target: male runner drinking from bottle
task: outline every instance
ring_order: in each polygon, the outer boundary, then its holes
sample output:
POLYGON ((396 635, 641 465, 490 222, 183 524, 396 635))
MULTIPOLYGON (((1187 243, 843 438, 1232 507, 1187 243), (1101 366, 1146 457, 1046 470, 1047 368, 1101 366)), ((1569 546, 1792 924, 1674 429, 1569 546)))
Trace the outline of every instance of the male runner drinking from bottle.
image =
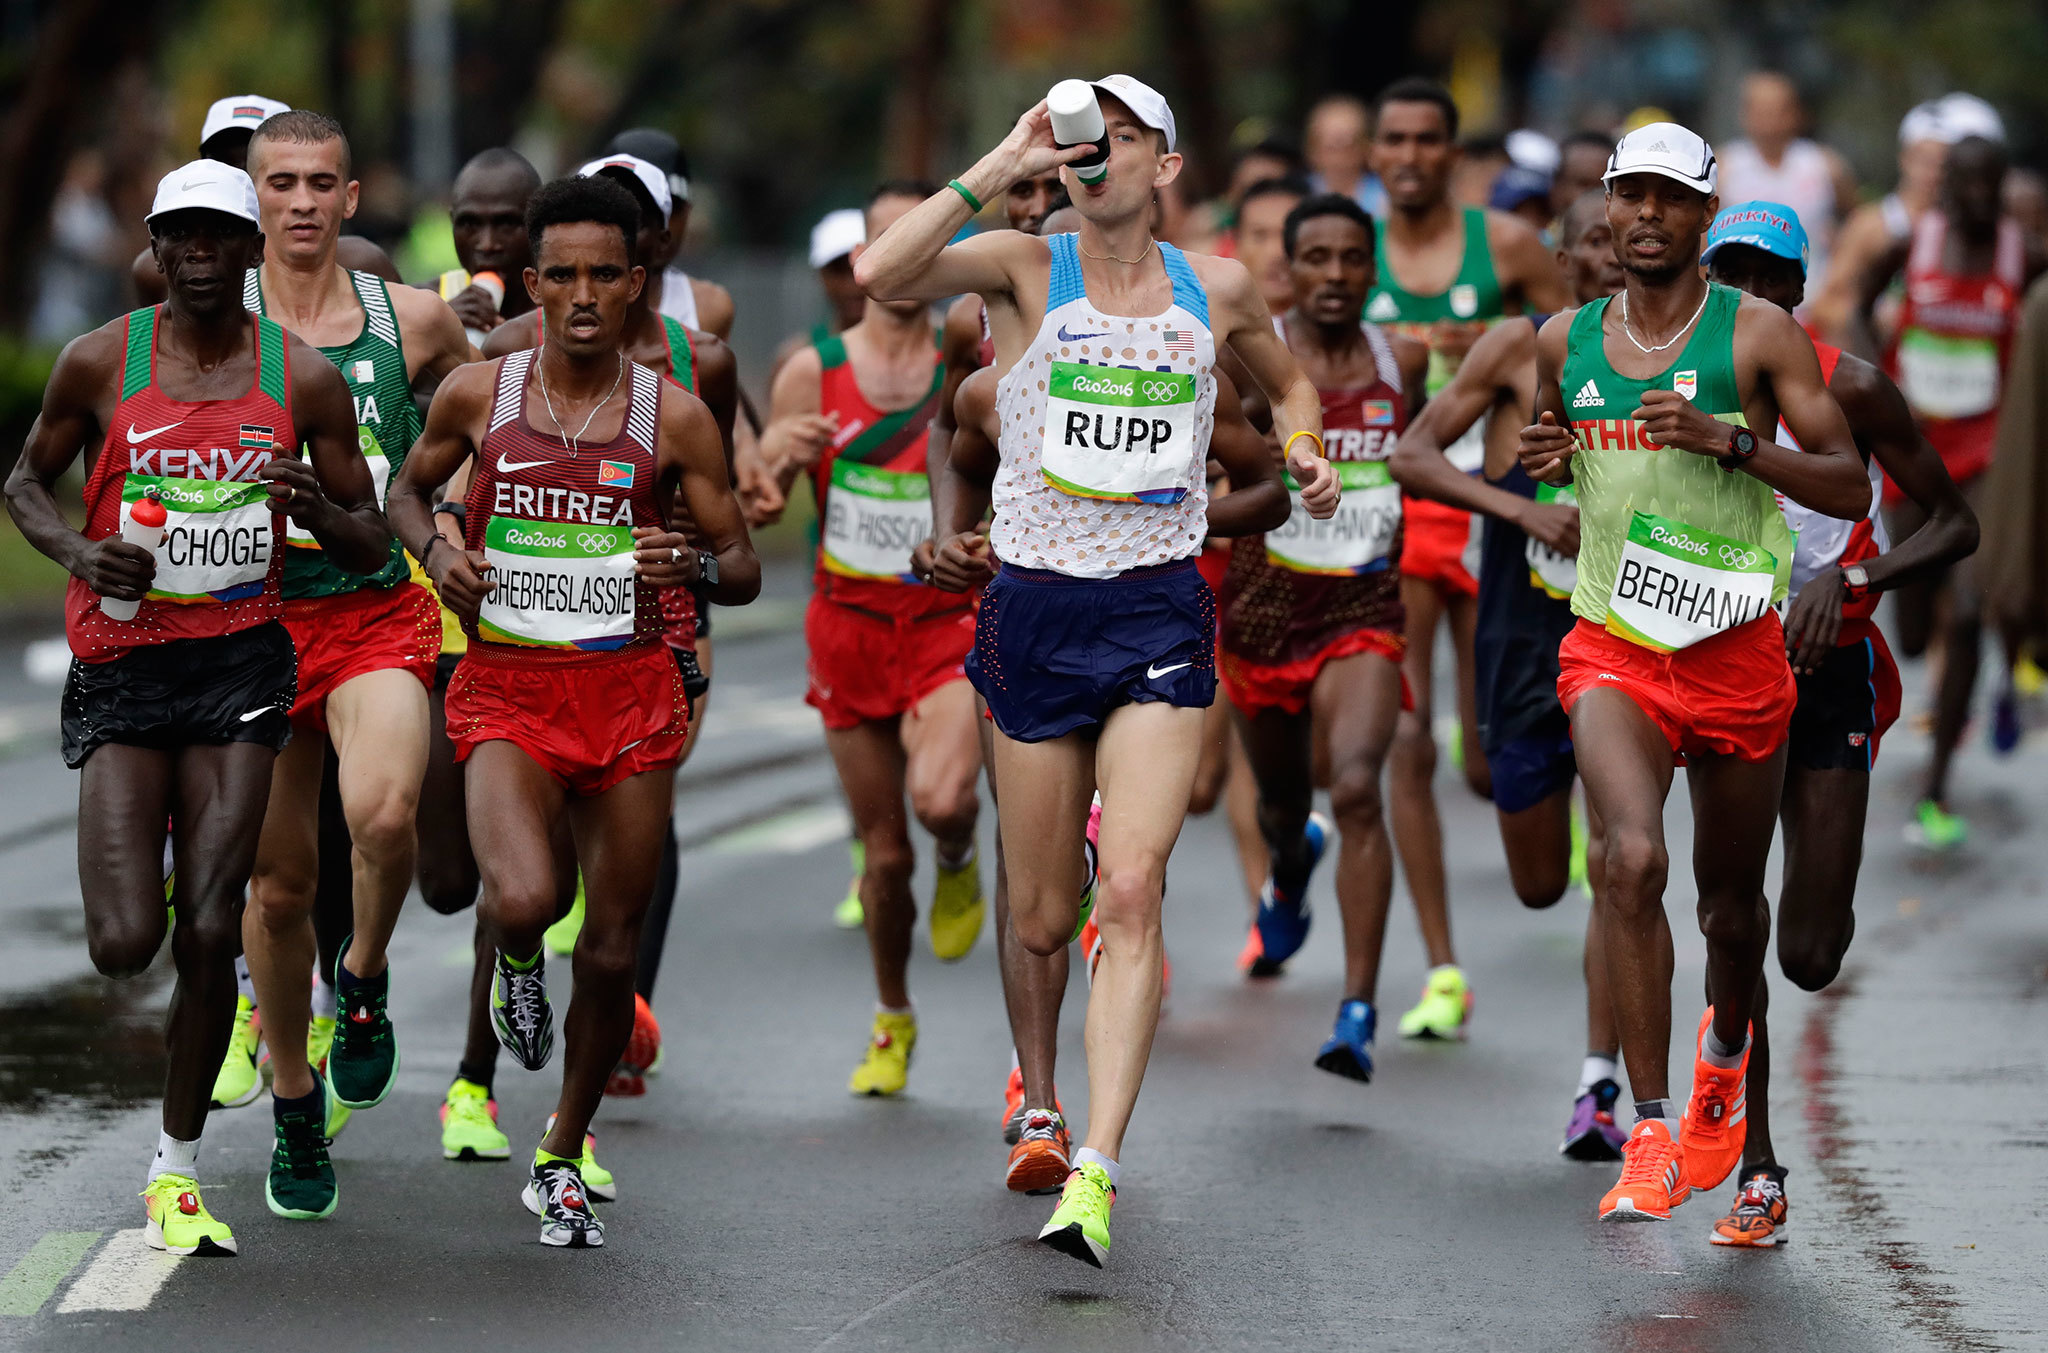
MULTIPOLYGON (((1002 802, 1013 918, 1024 945, 1046 955, 1067 944, 1076 927, 1085 818, 1098 785, 1103 801, 1096 917, 1104 946, 1088 1009, 1090 1120, 1062 1199, 1040 1239, 1096 1266, 1106 1257, 1119 1153, 1158 1021, 1163 951, 1160 915, 1165 866, 1188 806, 1204 709, 1214 698, 1214 601, 1192 562, 1212 522, 1205 478, 1219 342, 1229 345, 1268 394, 1286 458, 1314 515, 1336 509, 1336 474, 1312 447, 1320 438, 1320 399, 1278 337, 1248 272, 1233 261, 1186 255, 1151 236, 1152 197, 1180 171, 1172 112, 1157 91, 1120 74, 1096 83, 1110 149, 1107 172, 1092 184, 1062 173, 1083 221, 1079 234, 1045 239, 997 231, 948 246, 961 224, 1012 183, 1088 155, 1087 146, 1058 148, 1043 101, 965 176, 906 213, 856 260, 856 276, 872 297, 928 301, 970 290, 983 296, 997 350, 1003 461, 992 490, 996 517, 989 543, 1003 567, 985 595, 969 670, 998 727, 993 766, 1002 802)), ((1268 530, 1285 520, 1285 492, 1273 477, 1237 490, 1217 508, 1239 530, 1268 530)))

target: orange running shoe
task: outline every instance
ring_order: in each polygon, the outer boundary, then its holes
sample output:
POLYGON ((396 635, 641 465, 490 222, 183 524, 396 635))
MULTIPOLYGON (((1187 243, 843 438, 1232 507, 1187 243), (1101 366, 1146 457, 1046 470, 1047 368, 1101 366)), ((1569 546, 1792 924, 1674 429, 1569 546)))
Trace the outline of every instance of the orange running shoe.
POLYGON ((1021 1067, 1013 1067, 1007 1078, 1001 1124, 1005 1144, 1015 1145, 1021 1135, 1024 1110, 1024 1093, 1021 1067))
POLYGON ((1742 1247, 1775 1247, 1783 1242, 1788 1210, 1783 1184, 1785 1171, 1779 1167, 1760 1167, 1750 1173, 1729 1214, 1716 1223, 1711 1239, 1714 1245, 1742 1247))
POLYGON ((645 1074, 659 1059, 661 1048, 661 1030, 646 999, 636 993, 634 1023, 626 1050, 607 1082, 605 1094, 612 1097, 639 1097, 646 1093, 645 1074))
POLYGON ((1092 914, 1081 930, 1078 940, 1084 959, 1086 973, 1091 986, 1101 955, 1101 936, 1092 914))
POLYGON ((1746 1046, 1739 1066, 1729 1069, 1712 1066, 1699 1053, 1713 1017, 1713 1008, 1709 1006, 1702 1018, 1694 1046, 1693 1083, 1680 1134, 1689 1185, 1708 1190, 1720 1185, 1740 1163, 1746 1142, 1746 1073, 1749 1053, 1746 1046))
POLYGON ((1057 1192, 1071 1169, 1071 1138, 1061 1114, 1055 1110, 1035 1109, 1025 1113, 1021 1134, 1009 1156, 1006 1184, 1010 1191, 1033 1194, 1057 1192))
POLYGON ((1602 1221, 1633 1222, 1670 1219, 1672 1209, 1686 1201, 1690 1194, 1682 1145, 1673 1139, 1663 1121, 1652 1119, 1638 1122, 1623 1150, 1624 1167, 1617 1185, 1602 1198, 1598 1215, 1602 1221))

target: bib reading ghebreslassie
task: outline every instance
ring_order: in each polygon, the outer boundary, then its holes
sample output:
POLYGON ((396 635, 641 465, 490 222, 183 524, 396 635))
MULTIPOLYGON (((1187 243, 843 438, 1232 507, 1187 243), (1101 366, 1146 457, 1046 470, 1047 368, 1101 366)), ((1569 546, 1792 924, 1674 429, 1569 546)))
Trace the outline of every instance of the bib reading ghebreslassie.
POLYGON ((493 567, 487 578, 497 584, 480 605, 477 629, 482 637, 495 642, 567 649, 603 650, 621 647, 635 635, 634 543, 630 528, 493 517, 486 528, 484 554, 493 567))
POLYGON ((1660 652, 1674 652, 1758 618, 1771 608, 1777 568, 1776 556, 1762 548, 1637 510, 1632 519, 1609 601, 1607 629, 1616 636, 1660 652))
MULTIPOLYGON (((1577 558, 1563 554, 1530 535, 1525 547, 1525 557, 1529 567, 1531 584, 1556 600, 1568 600, 1577 584, 1577 558)), ((1538 484, 1535 502, 1576 507, 1577 499, 1571 486, 1538 484)))
MULTIPOLYGON (((358 426, 359 447, 368 465, 373 485, 373 500, 379 511, 385 510, 392 469, 375 432, 368 428, 358 426)), ((317 550, 322 548, 311 532, 287 518, 286 541, 290 547, 317 550)))
POLYGON ((1290 472, 1283 475, 1291 497, 1290 515, 1284 525, 1264 535, 1266 554, 1271 563, 1296 572, 1353 577, 1388 567, 1391 548, 1402 521, 1401 494, 1384 461, 1332 462, 1341 488, 1341 499, 1333 517, 1317 520, 1302 506, 1300 485, 1290 472))
POLYGON ((130 473, 123 488, 121 522, 127 522, 135 504, 153 491, 166 511, 166 535, 156 550, 156 570, 148 596, 153 600, 179 604, 220 604, 260 593, 270 567, 274 539, 273 510, 265 484, 137 475, 130 473))
POLYGON ((1924 416, 1947 419, 1967 418, 1990 411, 1998 405, 2000 381, 1999 348, 1991 338, 1948 336, 1911 328, 1899 337, 1898 357, 1902 388, 1914 410, 1924 416))
POLYGON ((928 476, 919 473, 890 471, 840 459, 833 463, 821 534, 826 570, 843 576, 910 582, 909 555, 931 533, 932 519, 928 476))
POLYGON ((1191 373, 1141 370, 1055 361, 1050 368, 1041 467, 1045 481, 1066 494, 1100 500, 1165 504, 1179 503, 1189 491, 1189 466, 1194 463, 1194 437, 1197 409, 1197 381, 1191 373))

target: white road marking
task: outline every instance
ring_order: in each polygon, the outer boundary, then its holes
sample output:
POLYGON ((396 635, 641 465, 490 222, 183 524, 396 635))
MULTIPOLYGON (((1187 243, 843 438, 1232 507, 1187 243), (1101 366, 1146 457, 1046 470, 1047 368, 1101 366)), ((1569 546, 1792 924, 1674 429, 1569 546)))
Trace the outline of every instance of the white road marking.
POLYGON ((720 853, 737 854, 759 853, 798 854, 835 840, 844 840, 850 832, 852 820, 842 805, 832 804, 789 812, 718 837, 709 843, 707 848, 720 853))
POLYGON ((113 1233, 90 1265, 73 1284, 58 1308, 59 1314, 95 1311, 139 1311, 148 1309, 162 1286, 179 1264, 179 1258, 146 1246, 144 1228, 136 1228, 113 1233))

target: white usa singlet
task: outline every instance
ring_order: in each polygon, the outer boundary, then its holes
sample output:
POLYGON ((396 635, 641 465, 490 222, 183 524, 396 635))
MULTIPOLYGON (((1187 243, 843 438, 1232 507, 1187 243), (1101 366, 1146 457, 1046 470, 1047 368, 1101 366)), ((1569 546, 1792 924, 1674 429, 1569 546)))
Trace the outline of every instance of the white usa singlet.
POLYGON ((1208 498, 1205 468, 1214 418, 1215 350, 1205 291, 1181 251, 1164 241, 1157 245, 1173 292, 1168 308, 1156 316, 1111 316, 1092 306, 1085 293, 1076 234, 1048 237, 1051 265, 1045 317, 1036 336, 998 383, 1000 464, 992 487, 994 553, 1009 564, 1085 578, 1108 578, 1132 569, 1192 558, 1202 548, 1208 498))

